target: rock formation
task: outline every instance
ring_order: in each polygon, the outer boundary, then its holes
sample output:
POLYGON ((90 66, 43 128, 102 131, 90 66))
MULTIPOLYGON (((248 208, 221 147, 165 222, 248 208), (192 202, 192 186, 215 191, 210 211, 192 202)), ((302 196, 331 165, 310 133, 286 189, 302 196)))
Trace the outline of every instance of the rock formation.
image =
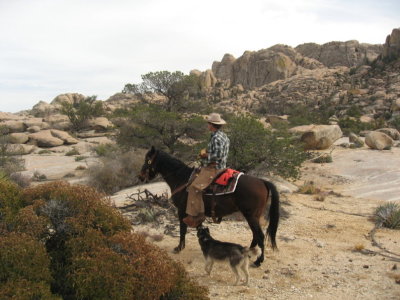
POLYGON ((321 45, 313 43, 306 43, 298 46, 294 49, 304 56, 318 60, 327 67, 335 67, 339 66, 354 67, 371 62, 376 59, 382 50, 382 45, 374 45, 362 43, 360 44, 358 41, 352 40, 345 42, 331 42, 321 45))
POLYGON ((382 59, 391 60, 392 60, 396 59, 400 57, 400 28, 395 28, 397 29, 393 29, 391 34, 387 36, 386 41, 383 47, 382 55, 382 59))

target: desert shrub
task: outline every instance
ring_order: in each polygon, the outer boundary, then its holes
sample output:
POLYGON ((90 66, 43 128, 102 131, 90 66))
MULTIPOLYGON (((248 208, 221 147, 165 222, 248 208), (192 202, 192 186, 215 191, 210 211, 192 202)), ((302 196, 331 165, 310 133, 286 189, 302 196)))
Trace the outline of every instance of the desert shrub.
POLYGON ((39 172, 40 171, 35 171, 32 178, 33 181, 43 181, 47 180, 47 176, 46 175, 39 172))
POLYGON ((19 153, 14 149, 12 144, 10 144, 8 135, 7 134, 8 132, 6 128, 0 125, 0 172, 6 174, 7 176, 13 173, 18 172, 24 170, 24 160, 20 157, 19 153))
POLYGON ((171 289, 177 277, 177 271, 173 267, 172 261, 165 252, 146 242, 142 236, 123 233, 116 235, 105 240, 95 232, 88 232, 88 236, 71 240, 68 244, 73 257, 71 268, 72 272, 68 275, 76 289, 78 298, 97 299, 156 299, 166 292, 171 289), (96 286, 96 289, 91 289, 90 286, 96 286), (80 255, 73 254, 76 250, 80 255))
POLYGON ((60 112, 67 115, 72 125, 73 129, 77 131, 81 130, 85 128, 88 120, 92 118, 97 117, 104 115, 104 110, 102 101, 96 101, 97 96, 90 96, 92 97, 87 97, 83 100, 78 102, 73 103, 65 102, 61 103, 62 107, 60 112))
POLYGON ((81 161, 86 159, 88 157, 86 156, 76 156, 75 159, 75 161, 81 161))
POLYGON ((29 175, 24 175, 19 172, 15 172, 15 173, 10 174, 9 179, 21 187, 24 188, 29 186, 31 182, 31 177, 27 176, 29 175))
POLYGON ((117 145, 106 143, 108 144, 100 144, 96 146, 95 146, 91 149, 99 156, 110 156, 110 154, 114 153, 119 151, 119 147, 117 145))
POLYGON ((45 149, 41 150, 37 153, 41 155, 46 154, 51 154, 52 152, 52 151, 45 149))
POLYGON ((0 178, 0 221, 9 222, 18 212, 20 208, 24 207, 24 203, 21 198, 21 188, 17 185, 5 177, 0 178))
POLYGON ((141 166, 142 162, 142 156, 139 156, 135 151, 129 151, 124 153, 118 152, 112 152, 113 156, 107 156, 103 157, 100 164, 93 165, 88 168, 89 176, 88 184, 98 190, 108 194, 112 194, 126 187, 132 186, 138 182, 137 173, 141 166))
POLYGON ((49 237, 48 218, 39 215, 35 212, 33 204, 20 209, 13 219, 11 224, 9 224, 9 228, 16 232, 18 232, 26 234, 41 241, 49 237))
POLYGON ((375 222, 378 227, 385 227, 395 229, 400 229, 400 205, 394 202, 389 202, 379 206, 375 211, 375 222))
POLYGON ((373 129, 373 125, 368 123, 364 123, 358 120, 351 117, 346 116, 344 117, 339 119, 339 120, 338 124, 345 135, 349 135, 352 132, 358 135, 361 131, 373 129))
POLYGON ((321 190, 315 186, 314 182, 310 181, 311 182, 306 182, 300 187, 299 188, 298 192, 304 194, 314 195, 320 193, 321 190))
POLYGON ((300 168, 302 163, 309 155, 305 152, 301 144, 291 138, 291 135, 286 131, 272 131, 265 129, 259 121, 253 117, 249 116, 236 116, 229 119, 229 124, 226 130, 230 139, 230 147, 228 161, 229 166, 239 170, 249 171, 259 167, 270 172, 286 178, 297 178, 300 173, 300 168))
POLYGON ((62 300, 62 298, 58 296, 51 293, 51 289, 49 284, 41 282, 35 282, 22 279, 18 280, 10 280, 0 285, 0 299, 14 299, 29 300, 33 299, 48 300, 62 300))
POLYGON ((175 283, 175 284, 169 292, 160 297, 160 300, 205 300, 209 299, 208 294, 208 289, 204 287, 199 285, 194 279, 191 279, 185 271, 182 265, 174 261, 175 266, 178 270, 178 278, 175 283))
POLYGON ((333 162, 332 155, 327 153, 323 154, 313 159, 312 158, 312 162, 317 163, 331 163, 333 162))
POLYGON ((20 233, 10 233, 0 236, 0 299, 61 299, 51 293, 50 286, 52 279, 49 267, 50 265, 50 259, 43 244, 28 235, 20 233))
POLYGON ((67 156, 81 155, 80 154, 79 152, 74 146, 73 149, 72 149, 65 154, 67 156))
POLYGON ((0 180, 2 207, 16 205, 10 201, 3 201, 3 196, 9 199, 20 199, 19 209, 9 220, 7 228, 3 226, 4 220, 0 218, 0 298, 31 299, 58 299, 55 293, 64 299, 156 299, 166 295, 179 295, 165 299, 206 299, 206 290, 191 281, 181 265, 174 262, 166 252, 145 241, 145 237, 131 233, 131 227, 128 220, 122 217, 119 211, 108 205, 109 200, 89 186, 71 185, 65 182, 55 182, 43 184, 21 190, 14 184, 0 180))
POLYGON ((390 126, 394 128, 395 128, 400 131, 400 116, 397 116, 395 117, 391 120, 389 122, 390 126))
POLYGON ((122 230, 129 230, 130 226, 128 222, 117 210, 109 209, 109 200, 102 194, 90 187, 81 185, 71 185, 66 182, 60 181, 40 185, 25 189, 22 196, 27 203, 32 203, 36 200, 45 200, 44 205, 39 208, 39 215, 43 215, 49 218, 54 229, 64 232, 66 227, 70 226, 71 232, 78 232, 84 228, 94 228, 100 230, 103 234, 110 235, 122 230))

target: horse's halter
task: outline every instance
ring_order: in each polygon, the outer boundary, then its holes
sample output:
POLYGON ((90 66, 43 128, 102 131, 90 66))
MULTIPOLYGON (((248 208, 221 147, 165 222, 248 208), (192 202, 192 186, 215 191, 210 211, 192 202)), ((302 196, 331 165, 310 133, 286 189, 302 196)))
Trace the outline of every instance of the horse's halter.
POLYGON ((159 151, 155 151, 151 158, 146 161, 145 164, 142 169, 141 175, 146 181, 150 180, 150 172, 154 173, 154 177, 156 175, 156 171, 154 165, 155 159, 157 158, 158 152, 159 151))

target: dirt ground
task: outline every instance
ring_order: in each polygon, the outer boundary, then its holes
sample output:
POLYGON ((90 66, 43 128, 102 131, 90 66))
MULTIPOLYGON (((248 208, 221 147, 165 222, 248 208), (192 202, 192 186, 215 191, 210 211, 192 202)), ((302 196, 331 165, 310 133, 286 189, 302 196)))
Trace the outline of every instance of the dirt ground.
MULTIPOLYGON (((186 248, 179 254, 173 254, 172 250, 178 243, 178 232, 175 226, 175 236, 164 235, 167 224, 142 226, 134 226, 134 231, 143 232, 149 235, 148 239, 167 251, 173 259, 182 262, 189 274, 201 284, 209 287, 209 297, 213 299, 400 299, 400 230, 379 229, 371 236, 374 225, 371 217, 376 207, 387 200, 375 193, 373 198, 359 197, 358 193, 352 194, 354 187, 363 190, 363 185, 369 189, 374 183, 379 191, 381 178, 376 182, 378 176, 364 176, 360 170, 356 172, 351 162, 362 159, 368 166, 366 173, 371 174, 371 168, 380 167, 379 175, 386 174, 389 182, 393 175, 392 165, 400 161, 400 148, 386 154, 388 170, 382 167, 382 162, 374 157, 378 152, 366 157, 362 151, 352 159, 356 152, 338 150, 333 153, 335 165, 306 163, 303 178, 297 184, 308 181, 314 181, 323 192, 323 198, 316 201, 316 196, 296 193, 281 194, 282 216, 277 235, 278 251, 273 252, 268 245, 266 249, 266 259, 260 268, 250 268, 250 286, 232 286, 235 277, 226 263, 215 264, 210 277, 204 270, 204 260, 197 239, 195 230, 190 229, 187 235, 186 248), (156 241, 151 238, 163 236, 162 241, 156 241)), ((246 221, 232 220, 220 224, 204 223, 209 227, 213 237, 220 240, 249 245, 252 237, 246 221)), ((385 189, 381 188, 381 195, 385 195, 385 189)))

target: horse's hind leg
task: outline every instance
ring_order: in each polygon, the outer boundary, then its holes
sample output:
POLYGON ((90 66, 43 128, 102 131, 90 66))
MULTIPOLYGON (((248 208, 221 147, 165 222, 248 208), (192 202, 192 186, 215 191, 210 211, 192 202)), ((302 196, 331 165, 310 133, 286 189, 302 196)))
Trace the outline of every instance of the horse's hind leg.
POLYGON ((259 246, 261 250, 261 254, 254 263, 255 267, 259 267, 264 260, 264 244, 265 236, 263 232, 259 223, 259 218, 256 218, 252 216, 245 216, 246 219, 251 229, 253 234, 253 238, 250 247, 252 248, 256 246, 257 245, 259 246))

